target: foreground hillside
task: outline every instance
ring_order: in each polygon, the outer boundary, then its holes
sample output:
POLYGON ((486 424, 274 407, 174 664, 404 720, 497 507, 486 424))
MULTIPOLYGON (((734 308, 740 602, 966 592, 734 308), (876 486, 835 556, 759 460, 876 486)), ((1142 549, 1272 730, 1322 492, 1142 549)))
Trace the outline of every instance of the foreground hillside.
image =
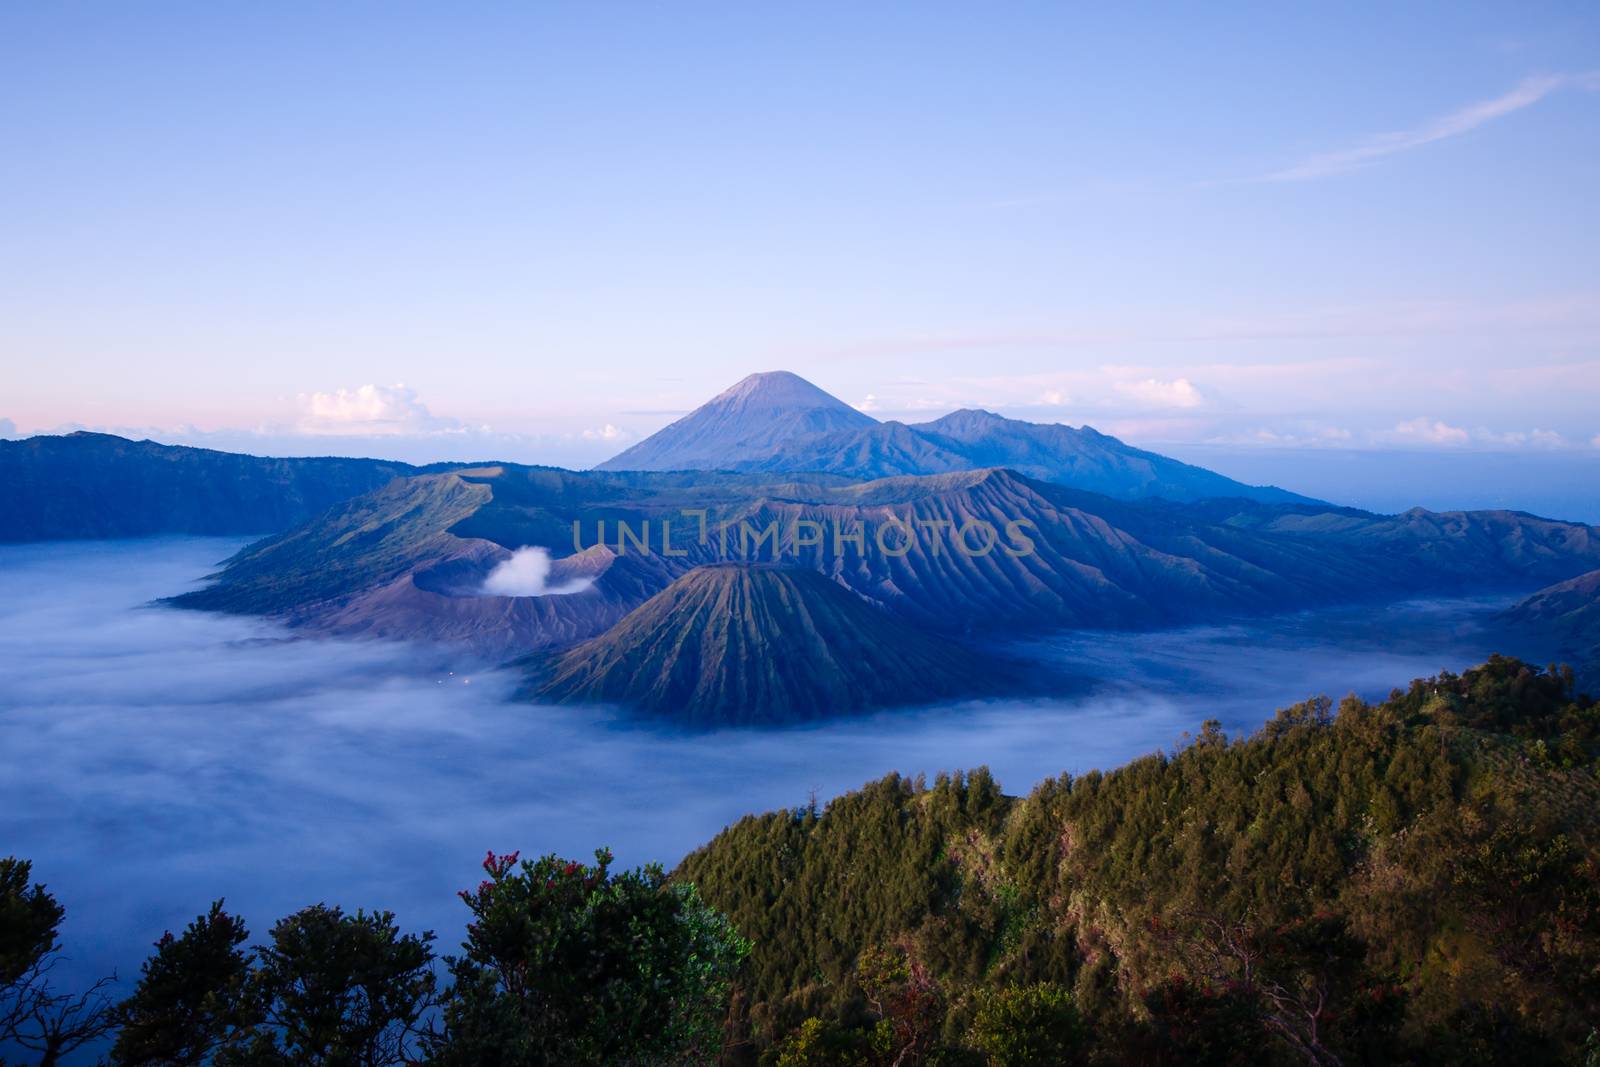
POLYGON ((1380 705, 1313 701, 1284 711, 1250 738, 1228 740, 1211 724, 1180 752, 1151 756, 1109 773, 1048 780, 1023 799, 1007 797, 983 770, 926 784, 891 776, 826 806, 746 818, 686 859, 676 871, 755 944, 733 1015, 745 1062, 811 1063, 968 1062, 1082 1062, 1174 1064, 1578 1062, 1600 1014, 1600 707, 1573 692, 1570 679, 1499 658, 1476 670, 1416 682, 1380 705), (995 1020, 1012 1027, 1013 1046, 1053 1048, 1050 1059, 996 1059, 995 1020))
POLYGON ((426 470, 398 462, 342 458, 269 458, 130 440, 112 435, 81 432, 63 436, 38 436, 19 441, 0 441, 0 538, 0 542, 135 537, 161 534, 244 535, 276 532, 304 522, 341 501, 378 488, 396 477, 426 470))

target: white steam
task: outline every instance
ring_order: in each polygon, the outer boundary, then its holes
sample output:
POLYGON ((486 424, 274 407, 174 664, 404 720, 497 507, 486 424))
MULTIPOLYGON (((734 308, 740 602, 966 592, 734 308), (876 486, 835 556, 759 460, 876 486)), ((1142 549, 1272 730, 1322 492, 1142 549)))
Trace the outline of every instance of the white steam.
POLYGON ((536 546, 524 546, 514 551, 511 557, 497 564, 485 579, 481 588, 482 595, 509 597, 529 597, 573 594, 589 588, 595 579, 586 577, 551 585, 549 581, 552 565, 548 549, 536 546))

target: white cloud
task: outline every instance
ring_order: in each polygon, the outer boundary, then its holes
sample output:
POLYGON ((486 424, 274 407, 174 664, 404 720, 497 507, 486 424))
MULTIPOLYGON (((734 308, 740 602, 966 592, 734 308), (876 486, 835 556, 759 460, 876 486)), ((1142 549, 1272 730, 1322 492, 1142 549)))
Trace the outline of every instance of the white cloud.
POLYGON ((552 564, 548 549, 536 546, 525 546, 516 550, 509 558, 498 563, 485 579, 480 591, 485 596, 529 597, 578 593, 590 587, 595 579, 587 577, 553 585, 549 581, 552 564))
POLYGON ((1598 434, 1590 440, 1591 446, 1600 449, 1600 434, 1598 434))
POLYGON ((1206 401, 1202 393, 1187 377, 1168 380, 1148 378, 1143 380, 1115 383, 1114 387, 1118 393, 1128 399, 1147 407, 1162 408, 1193 409, 1202 406, 1206 401))
POLYGON ((1045 406, 1065 406, 1071 401, 1069 395, 1065 390, 1053 389, 1043 393, 1039 401, 1045 406))
POLYGON ((1470 431, 1436 419, 1420 417, 1399 423, 1392 432, 1375 434, 1371 438, 1376 444, 1425 444, 1455 447, 1469 445, 1487 449, 1558 450, 1570 447, 1571 442, 1559 432, 1540 428, 1524 431, 1496 431, 1480 427, 1470 431))
POLYGON ((1537 428, 1527 432, 1517 432, 1496 433, 1484 431, 1477 435, 1480 440, 1489 444, 1518 448, 1526 447, 1537 448, 1564 448, 1567 444, 1566 440, 1557 432, 1537 428))
POLYGON ((297 398, 301 411, 298 427, 301 433, 325 435, 360 435, 364 436, 417 435, 461 432, 463 428, 457 420, 433 416, 414 391, 402 384, 383 386, 368 384, 358 388, 300 394, 297 398))
POLYGON ((14 421, 8 418, 0 418, 0 439, 11 439, 18 436, 18 430, 14 421))
POLYGON ((1423 442, 1431 444, 1455 446, 1469 444, 1471 435, 1464 429, 1452 426, 1440 420, 1419 417, 1396 425, 1394 433, 1403 439, 1423 442))
POLYGON ((608 422, 598 429, 583 429, 581 436, 587 440, 611 442, 618 442, 630 439, 632 435, 628 432, 608 422))
POLYGON ((1380 134, 1353 148, 1312 156, 1293 166, 1262 176, 1263 181, 1298 181, 1315 179, 1353 171, 1370 165, 1381 158, 1466 133, 1482 125, 1535 104, 1553 92, 1567 87, 1593 91, 1600 88, 1600 71, 1575 75, 1540 75, 1527 78, 1510 91, 1498 97, 1472 104, 1416 128, 1380 134))
POLYGON ((879 405, 878 398, 873 394, 867 394, 862 401, 854 405, 857 410, 866 413, 868 413, 879 410, 879 405))
POLYGON ((1219 426, 1218 431, 1202 438, 1204 444, 1239 446, 1266 446, 1296 448, 1324 447, 1329 448, 1349 448, 1356 439, 1355 433, 1345 427, 1302 419, 1291 419, 1275 425, 1253 425, 1249 423, 1234 425, 1224 422, 1219 426))

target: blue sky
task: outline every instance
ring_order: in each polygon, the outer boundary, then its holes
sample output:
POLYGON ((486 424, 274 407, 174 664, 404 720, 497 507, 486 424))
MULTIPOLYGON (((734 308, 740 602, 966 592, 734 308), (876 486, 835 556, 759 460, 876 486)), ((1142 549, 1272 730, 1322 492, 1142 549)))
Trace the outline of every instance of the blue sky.
POLYGON ((755 369, 789 368, 882 417, 920 419, 972 404, 1045 421, 1088 422, 1142 444, 1253 448, 1600 452, 1600 10, 1591 5, 1034 5, 76 4, 0 6, 0 432, 21 433, 81 424, 266 451, 348 451, 593 463, 755 369))

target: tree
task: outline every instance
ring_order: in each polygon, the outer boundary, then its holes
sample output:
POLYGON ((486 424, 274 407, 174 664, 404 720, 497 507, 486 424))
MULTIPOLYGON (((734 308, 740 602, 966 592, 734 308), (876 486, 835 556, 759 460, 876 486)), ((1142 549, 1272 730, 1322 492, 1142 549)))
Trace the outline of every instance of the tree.
POLYGON ((157 1064, 184 1067, 201 1064, 216 1048, 233 1043, 260 1019, 247 998, 253 956, 241 948, 249 934, 243 921, 225 912, 221 900, 213 903, 208 913, 193 920, 178 938, 168 931, 155 943, 155 953, 142 965, 140 980, 133 994, 117 1008, 120 1032, 109 1058, 116 1067, 157 1064))
POLYGON ((869 1035, 830 1024, 820 1018, 812 1017, 803 1022, 799 1028, 774 1047, 773 1067, 867 1067, 872 1061, 874 1052, 869 1035))
POLYGON ((935 1050, 946 1011, 947 999, 941 986, 909 951, 899 946, 892 948, 873 948, 863 953, 858 963, 856 982, 878 1020, 876 1043, 885 1049, 887 1060, 895 1067, 916 1067, 929 1061, 935 1050))
POLYGON ((975 996, 976 1008, 971 1029, 971 1043, 986 1056, 991 1067, 1024 1067, 1045 1063, 1063 1065, 1085 1062, 1086 1056, 1086 1033, 1068 990, 1054 983, 1041 982, 1027 985, 980 991, 975 996))
POLYGON ((269 944, 258 949, 258 963, 249 980, 246 1001, 260 1011, 262 1020, 241 1046, 218 1057, 219 1063, 322 1065, 374 1067, 414 1062, 422 1042, 421 1022, 435 1003, 436 977, 433 972, 432 934, 401 934, 390 911, 344 913, 340 908, 317 904, 275 923, 269 944))
POLYGON ((114 1025, 112 1007, 104 991, 114 978, 100 978, 81 994, 59 993, 50 983, 49 974, 60 957, 57 931, 66 911, 41 884, 31 884, 31 863, 8 856, 0 861, 0 1044, 12 1043, 37 1054, 39 1067, 51 1067, 63 1056, 104 1036, 114 1025))
POLYGON ((440 1064, 536 1065, 586 1063, 664 1064, 715 1059, 733 974, 750 949, 724 916, 703 904, 692 884, 669 883, 659 865, 613 875, 610 852, 599 850, 593 867, 549 856, 518 864, 518 854, 486 857, 481 885, 460 894, 472 914, 462 955, 448 961, 454 982, 444 1009, 444 1032, 436 1050, 440 1064))
POLYGON ((11 1041, 30 1010, 45 961, 57 947, 56 932, 65 911, 41 885, 30 885, 31 863, 12 857, 0 859, 0 1040, 11 1041))
POLYGON ((1228 919, 1202 912, 1187 915, 1180 930, 1156 924, 1157 932, 1185 960, 1190 971, 1208 985, 1229 989, 1255 1007, 1260 1025, 1314 1067, 1341 1067, 1343 1055, 1377 1045, 1393 1044, 1404 1015, 1405 989, 1377 978, 1365 967, 1366 948, 1351 932, 1344 916, 1325 911, 1271 927, 1259 926, 1248 919, 1228 919))
POLYGON ((1260 1061, 1260 1046, 1267 1035, 1261 1023, 1259 1002, 1254 992, 1233 983, 1219 985, 1192 982, 1182 975, 1172 975, 1145 993, 1141 1001, 1149 1017, 1135 1035, 1136 1061, 1158 1067, 1248 1067, 1260 1061))

